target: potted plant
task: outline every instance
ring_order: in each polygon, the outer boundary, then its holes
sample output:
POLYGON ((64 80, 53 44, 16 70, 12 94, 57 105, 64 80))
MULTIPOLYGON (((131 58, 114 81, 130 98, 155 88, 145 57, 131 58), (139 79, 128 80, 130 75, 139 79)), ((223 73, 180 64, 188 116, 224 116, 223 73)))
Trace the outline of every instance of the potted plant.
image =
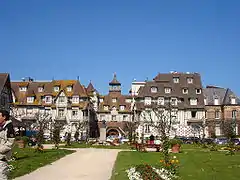
POLYGON ((180 139, 179 139, 173 138, 175 139, 171 139, 170 142, 171 147, 172 151, 172 153, 179 153, 182 142, 180 139))

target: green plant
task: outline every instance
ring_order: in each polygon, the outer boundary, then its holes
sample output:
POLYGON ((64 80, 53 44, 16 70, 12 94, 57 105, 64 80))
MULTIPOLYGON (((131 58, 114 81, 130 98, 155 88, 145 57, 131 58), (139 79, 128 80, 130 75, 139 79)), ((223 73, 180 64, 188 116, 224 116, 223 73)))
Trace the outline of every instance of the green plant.
POLYGON ((25 136, 21 137, 21 140, 25 141, 24 142, 24 144, 27 144, 29 141, 29 137, 25 136))
POLYGON ((172 139, 170 139, 169 142, 170 145, 173 146, 177 144, 180 145, 182 145, 182 141, 180 139, 174 138, 172 139))
POLYGON ((153 169, 150 165, 146 164, 142 164, 137 166, 136 165, 136 169, 141 175, 142 179, 147 180, 162 180, 161 176, 160 178, 159 176, 153 169))

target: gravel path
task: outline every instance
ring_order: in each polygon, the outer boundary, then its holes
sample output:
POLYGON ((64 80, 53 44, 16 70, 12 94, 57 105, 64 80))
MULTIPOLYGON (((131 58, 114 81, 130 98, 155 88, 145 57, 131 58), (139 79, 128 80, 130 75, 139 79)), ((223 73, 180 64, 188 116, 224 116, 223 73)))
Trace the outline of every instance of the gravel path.
POLYGON ((111 176, 113 166, 116 159, 117 155, 120 150, 110 149, 103 149, 85 148, 83 149, 74 149, 77 151, 74 153, 66 156, 49 165, 43 166, 45 167, 40 168, 33 172, 24 176, 14 179, 17 180, 109 180, 111 176))

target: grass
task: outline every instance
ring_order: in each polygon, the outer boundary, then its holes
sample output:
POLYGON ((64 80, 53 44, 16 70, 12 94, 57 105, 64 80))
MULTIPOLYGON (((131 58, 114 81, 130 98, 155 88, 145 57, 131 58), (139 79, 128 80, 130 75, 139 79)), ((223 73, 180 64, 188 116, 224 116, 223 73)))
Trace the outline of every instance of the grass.
POLYGON ((114 146, 100 145, 94 145, 82 143, 72 143, 71 146, 67 146, 63 145, 64 146, 58 146, 61 148, 93 148, 108 149, 132 149, 130 148, 132 147, 127 144, 122 144, 118 146, 114 146))
MULTIPOLYGON (((207 149, 203 149, 199 147, 192 145, 184 145, 181 153, 175 155, 180 161, 180 173, 181 179, 186 180, 218 180, 223 179, 234 180, 238 180, 240 176, 240 172, 239 170, 240 166, 239 161, 240 163, 240 152, 233 156, 226 156, 224 152, 207 151, 207 149)), ((130 167, 144 163, 148 163, 152 165, 156 165, 159 164, 159 160, 163 158, 161 153, 153 152, 143 153, 145 152, 129 152, 131 151, 126 152, 122 151, 118 155, 113 172, 111 180, 126 180, 128 179, 127 175, 125 171, 130 167)))
POLYGON ((74 151, 62 149, 58 150, 54 150, 48 149, 50 150, 44 150, 44 152, 40 153, 39 152, 35 152, 35 150, 31 148, 25 148, 21 149, 17 148, 14 148, 13 151, 16 157, 16 160, 9 163, 11 166, 12 164, 14 168, 15 169, 11 171, 9 177, 11 179, 27 174, 41 167, 51 163, 65 156, 74 152, 74 151))

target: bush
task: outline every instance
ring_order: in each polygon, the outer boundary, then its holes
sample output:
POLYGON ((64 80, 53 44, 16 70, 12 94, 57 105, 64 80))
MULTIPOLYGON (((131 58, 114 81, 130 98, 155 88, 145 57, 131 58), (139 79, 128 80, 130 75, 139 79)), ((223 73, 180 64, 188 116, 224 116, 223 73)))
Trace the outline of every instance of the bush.
POLYGON ((174 139, 170 139, 169 142, 171 146, 173 146, 177 144, 182 145, 183 142, 179 139, 175 138, 174 139))

